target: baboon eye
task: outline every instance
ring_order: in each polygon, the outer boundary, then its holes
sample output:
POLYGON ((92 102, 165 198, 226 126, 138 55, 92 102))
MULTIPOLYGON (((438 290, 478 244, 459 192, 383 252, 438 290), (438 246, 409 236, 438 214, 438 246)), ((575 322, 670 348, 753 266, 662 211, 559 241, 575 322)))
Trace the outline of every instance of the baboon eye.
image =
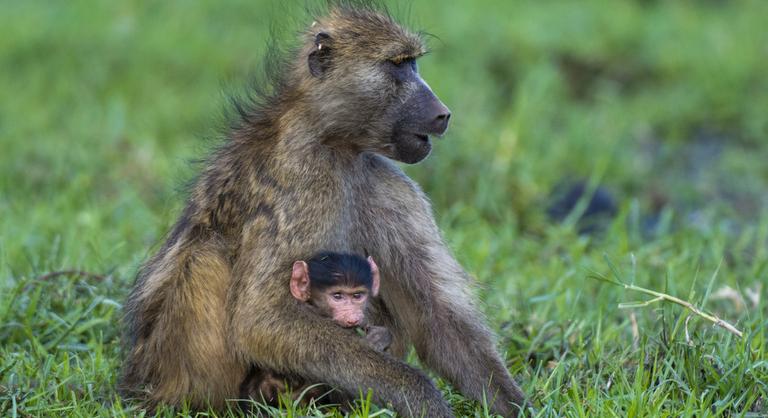
POLYGON ((404 58, 397 57, 389 60, 388 62, 390 65, 390 71, 393 77, 398 81, 403 82, 407 80, 414 75, 412 74, 417 73, 416 59, 412 57, 404 58))
POLYGON ((358 300, 362 298, 363 296, 364 295, 360 292, 357 292, 352 295, 353 299, 358 300))
POLYGON ((331 48, 332 40, 329 34, 321 32, 316 35, 314 44, 315 46, 314 50, 308 55, 308 65, 310 74, 315 77, 321 77, 331 66, 331 48))
POLYGON ((333 299, 339 301, 337 300, 342 300, 343 296, 340 292, 336 292, 332 294, 333 299))
POLYGON ((397 57, 390 60, 391 63, 400 68, 409 67, 415 71, 416 71, 416 62, 415 58, 411 57, 397 57))

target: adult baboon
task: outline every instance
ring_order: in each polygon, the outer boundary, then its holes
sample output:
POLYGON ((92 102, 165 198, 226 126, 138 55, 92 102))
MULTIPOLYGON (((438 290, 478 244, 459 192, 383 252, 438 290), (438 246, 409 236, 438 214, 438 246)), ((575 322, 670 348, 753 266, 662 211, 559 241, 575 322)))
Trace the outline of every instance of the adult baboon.
POLYGON ((370 387, 379 403, 390 403, 398 414, 452 417, 451 410, 429 378, 400 359, 412 343, 422 363, 473 399, 488 399, 494 411, 510 417, 525 400, 494 347, 494 338, 472 300, 470 279, 444 245, 425 194, 390 159, 416 164, 431 152, 430 135, 445 132, 450 114, 418 74, 414 60, 426 52, 420 38, 397 24, 387 14, 367 8, 337 7, 311 25, 293 61, 271 72, 271 91, 248 106, 240 106, 240 123, 230 131, 228 140, 212 155, 192 191, 185 209, 160 250, 142 267, 125 306, 129 337, 122 386, 129 392, 145 398, 149 404, 190 402, 192 406, 223 408, 227 399, 234 398, 251 365, 328 384, 354 395, 370 387), (305 259, 320 250, 359 253, 367 252, 381 265, 381 296, 373 311, 373 322, 393 332, 392 355, 378 352, 352 332, 337 326, 332 320, 308 313, 289 293, 289 271, 294 260, 305 259))

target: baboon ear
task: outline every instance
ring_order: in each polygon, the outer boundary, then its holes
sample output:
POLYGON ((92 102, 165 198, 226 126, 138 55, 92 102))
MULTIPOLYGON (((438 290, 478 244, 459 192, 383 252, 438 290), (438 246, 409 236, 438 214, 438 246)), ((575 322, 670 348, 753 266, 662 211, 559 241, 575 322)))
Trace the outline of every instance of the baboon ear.
POLYGON ((315 36, 314 49, 309 55, 308 60, 308 68, 313 77, 320 77, 331 67, 331 43, 332 39, 326 32, 320 32, 315 36))
POLYGON ((372 282, 371 293, 373 297, 377 297, 379 292, 380 286, 380 275, 378 267, 370 255, 367 259, 370 266, 372 274, 372 282))
POLYGON ((303 261, 297 261, 293 263, 290 285, 290 290, 292 295, 299 301, 306 302, 310 299, 310 282, 307 263, 303 261))

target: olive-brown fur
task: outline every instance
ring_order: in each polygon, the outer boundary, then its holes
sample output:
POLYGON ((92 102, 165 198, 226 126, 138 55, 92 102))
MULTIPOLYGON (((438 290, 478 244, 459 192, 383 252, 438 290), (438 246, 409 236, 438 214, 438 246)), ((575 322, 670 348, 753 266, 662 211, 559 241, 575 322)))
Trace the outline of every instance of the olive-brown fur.
MULTIPOLYGON (((352 396, 371 388, 378 403, 388 404, 401 415, 453 416, 448 404, 428 377, 401 359, 412 344, 422 363, 472 399, 488 399, 494 411, 511 417, 525 400, 496 350, 493 336, 475 305, 471 291, 472 282, 444 244, 426 195, 390 158, 413 163, 427 156, 431 145, 403 129, 423 129, 400 106, 419 88, 432 94, 419 77, 398 82, 387 75, 392 62, 421 56, 425 50, 419 37, 401 27, 386 14, 370 9, 338 6, 308 28, 293 59, 274 73, 271 93, 240 109, 240 122, 228 133, 228 139, 211 157, 192 190, 187 205, 161 249, 142 266, 125 306, 128 338, 121 386, 124 392, 144 400, 149 408, 159 403, 175 405, 187 400, 194 408, 225 408, 229 399, 237 398, 241 384, 253 366, 328 384, 352 396), (373 311, 373 323, 390 329, 394 338, 389 354, 376 351, 351 331, 306 310, 290 295, 287 274, 294 260, 305 259, 320 250, 371 254, 381 268, 381 292, 373 311), (314 71, 308 69, 308 57, 316 50, 325 54, 314 71)), ((443 128, 412 132, 419 134, 442 134, 443 128)))

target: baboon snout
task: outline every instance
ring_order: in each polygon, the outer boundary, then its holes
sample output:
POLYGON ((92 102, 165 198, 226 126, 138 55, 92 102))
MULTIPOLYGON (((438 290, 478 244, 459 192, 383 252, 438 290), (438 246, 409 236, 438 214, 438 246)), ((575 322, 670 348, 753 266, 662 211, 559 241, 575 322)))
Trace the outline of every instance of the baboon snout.
POLYGON ((447 129, 451 114, 449 109, 435 96, 431 105, 431 115, 428 120, 430 120, 428 128, 430 134, 443 135, 447 129))
POLYGON ((352 316, 348 316, 346 317, 345 317, 340 321, 344 327, 352 327, 359 326, 362 322, 362 317, 352 316))
POLYGON ((434 123, 435 125, 436 135, 440 135, 444 134, 447 129, 449 120, 451 115, 447 107, 443 106, 447 112, 439 114, 436 118, 434 123))
POLYGON ((338 309, 334 313, 333 317, 334 321, 343 327, 354 327, 358 326, 362 323, 364 318, 363 307, 359 306, 353 306, 351 307, 346 307, 338 309))
POLYGON ((431 135, 443 135, 447 129, 451 114, 450 110, 434 93, 425 81, 419 78, 420 86, 406 105, 406 110, 412 112, 412 117, 411 121, 418 126, 416 134, 431 135))

